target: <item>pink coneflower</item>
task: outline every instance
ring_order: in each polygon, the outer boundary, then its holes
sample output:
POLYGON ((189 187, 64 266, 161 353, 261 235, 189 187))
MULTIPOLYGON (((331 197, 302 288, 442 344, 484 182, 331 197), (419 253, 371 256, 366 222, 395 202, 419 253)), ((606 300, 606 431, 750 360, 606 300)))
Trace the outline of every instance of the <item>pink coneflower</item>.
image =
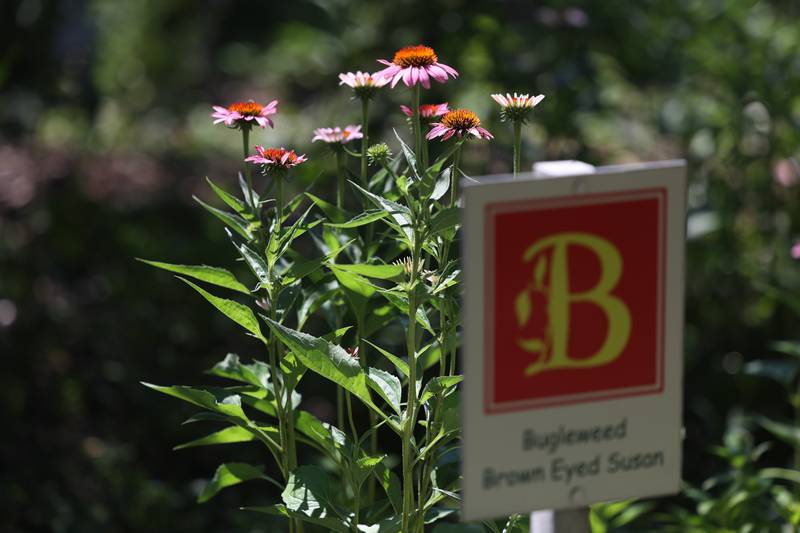
POLYGON ((433 127, 425 138, 431 140, 438 137, 442 137, 442 142, 456 135, 459 139, 466 135, 472 135, 477 138, 493 139, 493 135, 485 129, 480 126, 480 121, 476 114, 469 110, 465 109, 457 109, 449 111, 442 117, 441 122, 431 124, 433 127))
POLYGON ((255 146, 257 155, 250 156, 245 159, 246 162, 263 165, 265 171, 269 169, 284 170, 288 169, 306 161, 307 157, 304 155, 298 155, 292 150, 287 150, 283 147, 279 148, 265 148, 261 146, 255 146))
MULTIPOLYGON (((439 104, 424 104, 419 106, 420 118, 427 121, 445 114, 449 111, 448 104, 447 102, 439 104)), ((407 117, 412 118, 413 116, 413 111, 409 106, 401 105, 400 107, 402 111, 407 117)))
POLYGON ((388 67, 374 74, 377 77, 382 77, 391 80, 391 87, 394 88, 398 82, 402 79, 406 86, 411 87, 419 83, 426 88, 430 88, 430 78, 442 83, 446 82, 449 76, 455 78, 459 73, 447 65, 438 62, 438 58, 433 49, 423 45, 404 47, 396 52, 392 61, 382 59, 377 60, 388 67))
POLYGON ((791 256, 795 259, 800 259, 800 241, 798 241, 792 246, 791 251, 791 256))
POLYGON ((252 127, 254 120, 262 129, 267 126, 274 127, 273 123, 267 116, 277 113, 278 100, 274 100, 264 106, 252 100, 246 102, 237 102, 230 105, 227 108, 219 106, 213 106, 214 113, 210 116, 215 119, 214 124, 223 123, 227 126, 243 129, 252 127))
POLYGON ((526 94, 519 95, 515 92, 513 96, 509 93, 505 95, 499 94, 492 94, 491 98, 501 106, 501 120, 506 121, 506 120, 526 122, 528 113, 546 97, 542 94, 535 96, 530 96, 526 94))
POLYGON ((343 129, 339 127, 331 128, 319 128, 314 130, 314 137, 312 138, 312 142, 319 140, 331 145, 335 144, 342 145, 354 140, 363 138, 361 131, 361 126, 349 125, 343 129))
POLYGON ((371 99, 376 91, 387 84, 389 80, 383 77, 368 73, 358 71, 354 73, 350 72, 339 74, 340 85, 346 85, 352 88, 357 98, 364 99, 371 99))

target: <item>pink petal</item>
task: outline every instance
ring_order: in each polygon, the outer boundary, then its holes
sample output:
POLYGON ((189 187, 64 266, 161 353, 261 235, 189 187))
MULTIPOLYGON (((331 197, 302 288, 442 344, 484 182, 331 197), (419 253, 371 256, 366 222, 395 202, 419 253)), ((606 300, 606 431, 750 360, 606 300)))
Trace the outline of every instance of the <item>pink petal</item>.
POLYGON ((406 86, 410 87, 415 84, 411 82, 413 68, 406 68, 401 72, 403 72, 402 79, 403 77, 403 81, 406 86))
POLYGON ((401 110, 406 116, 411 117, 413 116, 413 110, 407 106, 404 105, 400 105, 401 110))
POLYGON ((429 76, 427 70, 428 69, 424 67, 419 69, 419 78, 420 82, 424 88, 429 89, 430 87, 430 83, 429 76))
MULTIPOLYGON (((442 137, 442 141, 445 141, 451 138, 456 132, 456 130, 455 129, 451 129, 442 137)), ((460 139, 460 135, 459 133, 459 137, 460 139)))
POLYGON ((456 71, 451 67, 445 64, 436 62, 433 66, 437 66, 441 68, 448 74, 455 78, 459 75, 457 71, 456 71))
POLYGON ((391 87, 394 88, 397 84, 403 77, 403 72, 402 70, 398 70, 394 75, 392 79, 391 87))
POLYGON ((447 80, 447 73, 440 67, 435 64, 427 67, 427 74, 438 82, 443 83, 447 80))

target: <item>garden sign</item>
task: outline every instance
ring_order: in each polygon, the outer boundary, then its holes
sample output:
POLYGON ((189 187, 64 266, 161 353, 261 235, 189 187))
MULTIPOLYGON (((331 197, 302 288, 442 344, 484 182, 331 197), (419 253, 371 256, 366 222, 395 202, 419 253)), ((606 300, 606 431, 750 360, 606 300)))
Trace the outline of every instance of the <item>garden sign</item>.
POLYGON ((463 259, 466 291, 464 304, 463 493, 463 520, 473 520, 543 509, 582 507, 594 502, 672 493, 679 490, 681 463, 681 425, 684 253, 686 176, 682 160, 599 168, 588 174, 543 178, 488 178, 464 182, 463 259))

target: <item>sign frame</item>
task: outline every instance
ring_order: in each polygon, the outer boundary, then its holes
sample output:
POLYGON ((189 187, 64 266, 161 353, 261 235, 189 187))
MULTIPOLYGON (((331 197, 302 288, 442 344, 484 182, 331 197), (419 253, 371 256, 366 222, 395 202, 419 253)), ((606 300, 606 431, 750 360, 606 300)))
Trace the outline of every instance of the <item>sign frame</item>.
POLYGON ((462 180, 463 223, 462 256, 465 286, 462 309, 463 339, 462 436, 462 519, 468 521, 544 509, 564 509, 582 507, 594 502, 674 493, 679 490, 681 463, 682 379, 686 210, 686 163, 682 160, 600 167, 591 172, 567 176, 545 177, 501 175, 462 180), (494 321, 493 306, 497 297, 487 282, 493 263, 492 228, 496 207, 502 204, 537 205, 552 208, 588 204, 622 194, 659 197, 661 250, 657 309, 662 313, 655 349, 661 349, 660 382, 645 390, 574 398, 570 401, 524 402, 513 409, 487 409, 489 355, 495 350, 487 333, 487 316, 494 321), (525 434, 566 435, 568 431, 619 426, 622 437, 574 444, 562 443, 554 449, 525 448, 525 434), (623 471, 619 464, 649 464, 623 471))

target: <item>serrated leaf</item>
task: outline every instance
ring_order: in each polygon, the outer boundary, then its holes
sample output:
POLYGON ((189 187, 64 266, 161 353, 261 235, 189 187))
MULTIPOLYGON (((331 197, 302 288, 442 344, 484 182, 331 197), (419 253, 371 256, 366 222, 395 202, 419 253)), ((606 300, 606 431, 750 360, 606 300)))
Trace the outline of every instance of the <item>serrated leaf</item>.
POLYGON ((148 383, 142 381, 142 385, 162 393, 178 398, 195 405, 217 413, 243 420, 247 420, 247 417, 241 407, 241 397, 237 394, 230 394, 219 397, 209 391, 185 386, 161 386, 148 383))
POLYGON ((402 276, 404 272, 402 265, 386 264, 335 264, 336 268, 370 278, 379 279, 393 279, 402 276))
POLYGON ((319 467, 312 465, 304 465, 297 468, 289 474, 284 491, 282 493, 282 499, 288 510, 302 513, 307 516, 312 516, 317 518, 332 517, 335 513, 335 498, 330 480, 326 472, 319 467))
POLYGON ((204 503, 213 497, 219 492, 225 488, 255 479, 271 479, 264 475, 264 468, 251 465, 244 463, 226 463, 219 466, 213 477, 205 487, 197 499, 198 503, 204 503))
POLYGON ((325 223, 325 225, 341 229, 347 229, 360 227, 376 221, 384 217, 387 213, 381 210, 370 210, 359 214, 353 218, 345 222, 339 223, 325 223))
POLYGON ((249 241, 254 239, 248 222, 241 217, 237 215, 223 211, 207 204, 198 198, 194 197, 195 201, 212 214, 241 236, 249 241))
POLYGON ((174 447, 174 451, 190 448, 202 446, 247 442, 252 441, 256 439, 255 435, 250 431, 239 426, 231 426, 205 436, 174 447))
POLYGON ((351 184, 371 201, 379 208, 387 212, 391 217, 394 222, 395 227, 399 228, 404 236, 411 238, 411 231, 412 217, 411 212, 407 207, 370 192, 360 187, 357 183, 351 182, 351 184))
POLYGON ((295 355, 303 364, 311 370, 341 386, 369 405, 372 405, 369 389, 366 383, 366 375, 358 361, 352 357, 341 347, 330 343, 320 338, 288 328, 266 317, 263 317, 272 331, 295 355))
POLYGON ((432 234, 438 233, 457 226, 461 220, 461 215, 460 208, 456 207, 449 207, 439 211, 432 217, 430 230, 432 234))
POLYGON ((435 184, 431 197, 432 200, 438 200, 443 197, 450 187, 450 181, 451 183, 450 175, 452 169, 448 168, 440 174, 435 184))
POLYGON ((184 275, 218 286, 234 290, 244 294, 250 294, 250 290, 246 286, 239 282, 231 272, 223 268, 201 265, 184 265, 167 263, 142 259, 137 259, 141 262, 157 268, 184 275))
POLYGON ((388 499, 396 513, 401 513, 403 504, 402 497, 402 485, 399 477, 381 462, 372 471, 376 478, 387 495, 388 499))
POLYGON ((269 366, 265 363, 257 360, 250 364, 241 364, 238 354, 228 353, 223 360, 215 364, 207 373, 213 375, 237 381, 251 384, 266 389, 270 388, 269 380, 270 376, 270 371, 269 366))
POLYGON ((306 514, 288 509, 285 505, 278 504, 270 506, 242 507, 242 510, 262 513, 287 518, 297 518, 306 522, 320 526, 325 528, 329 531, 335 531, 341 533, 350 533, 350 526, 348 521, 332 516, 319 517, 306 515, 306 514))
POLYGON ((367 378, 367 382, 376 393, 399 415, 401 414, 401 409, 402 387, 399 379, 392 374, 376 368, 369 367, 366 371, 367 378))
POLYGON ((230 207, 234 209, 239 215, 252 219, 252 215, 249 211, 246 204, 242 201, 215 184, 211 179, 206 176, 206 180, 218 197, 230 207))
POLYGON ((264 258, 263 258, 244 243, 238 244, 234 241, 234 245, 241 256, 252 272, 259 281, 260 286, 269 290, 271 287, 271 280, 269 274, 269 268, 264 258))
POLYGON ((339 224, 344 223, 350 218, 347 212, 328 202, 310 193, 306 192, 305 195, 324 212, 328 219, 335 223, 339 224))
POLYGON ((406 145, 395 129, 394 133, 396 137, 400 143, 402 152, 406 160, 409 167, 412 171, 416 179, 419 180, 420 176, 418 172, 416 156, 409 146, 406 145))
POLYGON ((252 334, 266 343, 266 339, 263 336, 256 318, 253 312, 249 307, 234 301, 214 296, 195 284, 184 278, 178 277, 202 295, 205 299, 226 316, 241 326, 252 334))
POLYGON ((407 362, 400 358, 394 355, 373 343, 367 340, 364 341, 377 350, 394 364, 400 374, 401 373, 406 378, 409 374, 409 367, 407 362))
POLYGON ((420 405, 424 404, 429 400, 436 395, 447 391, 459 383, 463 380, 463 376, 459 375, 453 376, 438 376, 431 378, 425 386, 419 399, 420 405))

